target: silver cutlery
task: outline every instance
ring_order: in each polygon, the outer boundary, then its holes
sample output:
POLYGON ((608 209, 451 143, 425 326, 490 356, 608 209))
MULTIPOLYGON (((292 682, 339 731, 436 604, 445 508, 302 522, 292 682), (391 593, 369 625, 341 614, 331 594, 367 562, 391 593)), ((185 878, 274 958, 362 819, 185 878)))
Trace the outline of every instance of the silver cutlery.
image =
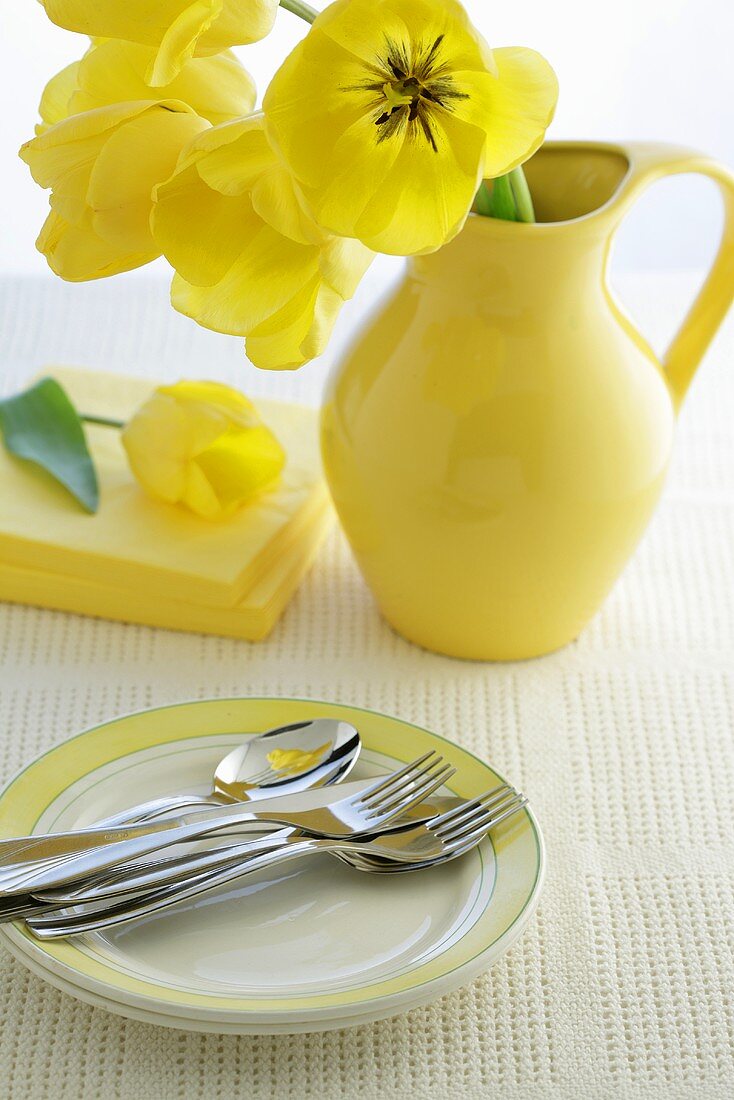
MULTIPOLYGON (((0 923, 49 912, 57 912, 81 901, 85 887, 109 882, 114 884, 143 869, 168 868, 176 864, 182 871, 191 855, 199 855, 190 851, 182 855, 168 855, 157 860, 125 864, 110 871, 91 876, 80 883, 56 890, 40 891, 36 894, 15 894, 0 898, 0 923)), ((391 827, 398 829, 438 815, 461 805, 464 800, 454 796, 434 795, 422 803, 410 808, 394 821, 391 827)), ((335 858, 359 868, 378 871, 395 866, 391 861, 384 861, 377 856, 353 853, 349 854, 336 854, 335 858)), ((253 839, 244 842, 241 838, 207 849, 207 853, 215 852, 224 857, 241 848, 242 858, 252 849, 253 839)), ((296 830, 277 830, 281 837, 296 833, 296 830)), ((512 790, 505 783, 494 789, 499 792, 512 790)))
POLYGON ((192 876, 184 882, 148 892, 141 898, 126 899, 112 905, 67 915, 52 914, 30 918, 27 924, 39 939, 50 939, 107 928, 165 908, 253 872, 287 860, 325 852, 343 855, 368 854, 415 870, 454 859, 475 847, 490 830, 517 813, 527 804, 527 798, 515 791, 498 804, 495 789, 415 826, 380 834, 367 839, 355 837, 288 836, 279 841, 274 837, 261 838, 261 853, 213 872, 192 876))
POLYGON ((113 867, 122 862, 143 857, 173 844, 190 842, 215 832, 252 822, 273 822, 291 826, 311 835, 337 838, 375 831, 386 826, 408 808, 426 799, 453 775, 455 770, 444 763, 441 757, 431 751, 386 778, 346 783, 339 788, 341 799, 335 800, 335 790, 325 788, 265 799, 249 808, 235 804, 126 827, 92 829, 27 838, 28 843, 19 850, 17 841, 0 842, 0 892, 6 894, 35 892, 64 884, 113 867))
MULTIPOLYGON (((107 874, 96 876, 70 888, 38 892, 36 896, 45 902, 73 904, 89 903, 176 883, 190 876, 236 866, 248 858, 261 852, 268 852, 291 843, 293 836, 280 831, 267 837, 242 841, 203 851, 197 851, 131 866, 124 865, 107 874)), ((517 797, 517 792, 504 783, 482 796, 484 808, 501 809, 504 803, 517 797)), ((428 804, 425 800, 413 808, 424 818, 437 813, 435 800, 428 804)), ((409 810, 391 823, 391 829, 406 828, 412 823, 409 810)), ((441 799, 459 808, 464 802, 454 799, 441 799)), ((364 848, 357 850, 364 856, 364 848)), ((412 820, 420 819, 415 815, 412 820)))
MULTIPOLYGON (((95 828, 113 827, 143 820, 148 821, 185 809, 209 808, 220 803, 245 802, 338 783, 348 775, 359 757, 361 742, 358 731, 352 724, 338 719, 320 718, 285 725, 250 737, 225 755, 214 771, 211 792, 207 795, 188 794, 167 796, 136 805, 92 823, 95 828)), ((0 924, 40 908, 33 898, 11 904, 0 896, 0 924)), ((278 826, 265 822, 253 835, 271 831, 278 826)), ((17 850, 26 848, 27 838, 17 841, 17 850)), ((242 828, 234 834, 241 840, 242 828)))

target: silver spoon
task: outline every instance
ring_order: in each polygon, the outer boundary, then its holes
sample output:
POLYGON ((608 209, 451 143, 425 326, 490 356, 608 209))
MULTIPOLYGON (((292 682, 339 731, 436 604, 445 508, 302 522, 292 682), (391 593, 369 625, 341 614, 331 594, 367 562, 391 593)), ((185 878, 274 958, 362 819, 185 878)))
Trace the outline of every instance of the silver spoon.
POLYGON ((338 719, 320 718, 283 726, 249 738, 232 750, 220 761, 215 770, 211 792, 204 796, 192 794, 159 798, 106 817, 96 824, 113 826, 126 824, 139 819, 150 819, 187 808, 252 801, 279 793, 293 793, 338 782, 346 776, 356 762, 361 746, 358 730, 349 723, 338 719))

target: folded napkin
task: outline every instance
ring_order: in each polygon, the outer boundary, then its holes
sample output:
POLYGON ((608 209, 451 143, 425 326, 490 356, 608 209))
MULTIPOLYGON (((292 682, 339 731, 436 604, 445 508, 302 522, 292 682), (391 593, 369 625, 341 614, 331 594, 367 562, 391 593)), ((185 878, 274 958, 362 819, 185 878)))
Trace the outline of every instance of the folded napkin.
MULTIPOLYGON (((98 514, 91 516, 81 511, 53 479, 0 449, 0 564, 39 573, 32 586, 40 594, 41 576, 53 574, 59 587, 66 577, 64 591, 71 591, 71 579, 100 585, 108 592, 132 592, 141 611, 148 600, 153 614, 155 606, 171 602, 202 606, 210 615, 214 608, 240 610, 256 584, 270 578, 270 570, 281 566, 282 554, 305 532, 320 531, 328 497, 320 468, 315 409, 266 400, 257 401, 259 413, 286 449, 287 461, 279 485, 221 523, 203 520, 182 507, 149 499, 132 477, 117 429, 87 425, 87 437, 99 476, 101 501, 98 514)), ((158 383, 143 379, 56 366, 44 372, 58 378, 80 412, 123 420, 129 417, 158 383)), ((8 591, 10 573, 5 569, 3 588, 8 591)))
POLYGON ((256 641, 263 639, 271 632, 310 566, 333 520, 333 513, 328 503, 320 511, 281 554, 265 575, 255 583, 241 603, 232 608, 208 607, 158 596, 154 599, 125 588, 107 585, 80 577, 0 564, 0 600, 34 605, 126 622, 133 622, 179 630, 221 635, 256 641))
MULTIPOLYGON (((257 403, 259 412, 283 445, 288 458, 279 485, 222 522, 203 520, 180 507, 148 499, 131 474, 117 429, 86 425, 87 436, 100 482, 100 509, 94 517, 82 512, 55 481, 38 468, 14 459, 0 445, 0 600, 25 603, 123 621, 257 640, 269 634, 312 562, 333 518, 318 456, 316 411, 305 407, 264 400, 257 403)), ((80 412, 125 420, 146 400, 158 382, 61 366, 44 372, 58 378, 80 412)))

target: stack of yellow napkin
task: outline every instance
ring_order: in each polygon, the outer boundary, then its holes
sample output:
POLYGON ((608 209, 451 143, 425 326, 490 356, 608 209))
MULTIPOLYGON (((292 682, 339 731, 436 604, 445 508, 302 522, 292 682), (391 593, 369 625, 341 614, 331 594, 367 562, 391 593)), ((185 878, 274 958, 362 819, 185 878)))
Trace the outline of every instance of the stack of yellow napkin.
MULTIPOLYGON (((309 567, 333 519, 318 455, 316 412, 305 407, 260 399, 256 407, 287 452, 287 462, 278 486, 222 522, 202 520, 182 507, 148 499, 132 476, 116 429, 86 425, 87 438, 100 481, 100 510, 92 517, 81 510, 63 488, 42 471, 9 455, 0 444, 0 600, 26 603, 119 620, 258 640, 268 635, 309 567)), ((80 412, 125 420, 145 401, 157 384, 148 380, 66 367, 45 370, 59 380, 80 412)))

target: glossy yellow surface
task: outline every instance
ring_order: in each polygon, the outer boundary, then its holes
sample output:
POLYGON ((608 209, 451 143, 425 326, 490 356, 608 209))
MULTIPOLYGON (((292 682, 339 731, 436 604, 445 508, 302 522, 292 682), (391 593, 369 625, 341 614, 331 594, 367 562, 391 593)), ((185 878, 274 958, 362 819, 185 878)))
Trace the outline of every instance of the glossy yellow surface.
POLYGON ((462 234, 439 252, 414 259, 401 286, 376 310, 332 377, 322 417, 322 450, 336 507, 362 570, 390 624, 412 641, 453 656, 481 659, 519 659, 547 653, 574 639, 599 607, 636 546, 658 500, 670 456, 676 413, 703 353, 730 304, 734 290, 734 177, 718 164, 681 149, 657 145, 612 146, 581 143, 549 143, 526 165, 540 224, 527 225, 471 216, 462 234), (613 232, 638 194, 658 177, 679 172, 702 172, 720 184, 728 214, 722 244, 710 275, 661 364, 614 300, 605 277, 613 232))

